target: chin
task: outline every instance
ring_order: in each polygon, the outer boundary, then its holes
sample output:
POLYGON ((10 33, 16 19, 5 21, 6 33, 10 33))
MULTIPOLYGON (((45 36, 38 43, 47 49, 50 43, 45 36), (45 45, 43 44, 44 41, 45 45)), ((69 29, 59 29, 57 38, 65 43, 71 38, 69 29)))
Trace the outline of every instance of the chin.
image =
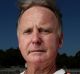
POLYGON ((30 55, 32 56, 28 57, 29 62, 37 64, 38 63, 39 64, 44 62, 46 58, 44 55, 36 54, 34 55, 30 55))

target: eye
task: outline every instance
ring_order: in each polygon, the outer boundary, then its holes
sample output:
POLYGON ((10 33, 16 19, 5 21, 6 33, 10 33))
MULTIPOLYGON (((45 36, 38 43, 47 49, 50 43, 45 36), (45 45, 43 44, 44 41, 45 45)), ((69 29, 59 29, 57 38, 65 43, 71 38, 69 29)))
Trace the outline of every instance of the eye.
POLYGON ((24 34, 31 34, 32 33, 32 29, 26 29, 24 32, 24 34))
POLYGON ((45 29, 41 28, 40 27, 39 32, 43 34, 48 34, 52 32, 50 29, 45 29))

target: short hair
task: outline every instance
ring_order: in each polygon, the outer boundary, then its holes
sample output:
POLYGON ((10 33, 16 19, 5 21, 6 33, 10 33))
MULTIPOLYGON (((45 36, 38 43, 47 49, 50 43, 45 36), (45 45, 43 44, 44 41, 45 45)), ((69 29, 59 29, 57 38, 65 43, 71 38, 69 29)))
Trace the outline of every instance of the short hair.
POLYGON ((20 12, 19 16, 23 14, 25 10, 26 10, 32 7, 33 6, 37 6, 35 5, 40 6, 41 6, 45 7, 49 9, 55 14, 59 21, 60 27, 60 29, 61 33, 63 28, 62 27, 62 15, 60 11, 57 7, 56 5, 56 1, 54 0, 18 0, 18 4, 17 2, 18 6, 18 7, 20 11, 20 12))

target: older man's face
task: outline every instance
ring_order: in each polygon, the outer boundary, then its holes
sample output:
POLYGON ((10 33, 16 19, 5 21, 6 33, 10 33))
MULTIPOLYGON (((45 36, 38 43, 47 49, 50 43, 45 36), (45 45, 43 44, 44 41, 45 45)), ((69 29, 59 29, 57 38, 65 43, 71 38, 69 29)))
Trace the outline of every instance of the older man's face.
POLYGON ((53 12, 46 8, 38 6, 34 6, 36 7, 33 7, 25 11, 22 15, 19 20, 17 32, 18 35, 19 47, 22 54, 22 55, 27 62, 40 63, 46 61, 53 61, 54 63, 57 54, 57 50, 61 45, 61 39, 59 35, 58 36, 59 26, 58 20, 53 12))

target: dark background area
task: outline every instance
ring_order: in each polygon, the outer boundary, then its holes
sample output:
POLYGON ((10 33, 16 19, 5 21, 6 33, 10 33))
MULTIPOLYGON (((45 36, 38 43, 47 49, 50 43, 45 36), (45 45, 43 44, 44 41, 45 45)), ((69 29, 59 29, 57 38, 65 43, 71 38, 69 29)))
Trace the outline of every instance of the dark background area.
MULTIPOLYGON (((24 66, 25 62, 24 59, 22 57, 20 52, 18 48, 16 49, 11 48, 9 49, 5 50, 7 51, 0 50, 0 68, 10 68, 12 66, 24 67, 25 65, 24 66)), ((67 56, 67 54, 66 53, 62 54, 59 54, 58 52, 57 63, 58 68, 62 68, 75 69, 80 69, 80 51, 78 51, 75 56, 67 56)))

